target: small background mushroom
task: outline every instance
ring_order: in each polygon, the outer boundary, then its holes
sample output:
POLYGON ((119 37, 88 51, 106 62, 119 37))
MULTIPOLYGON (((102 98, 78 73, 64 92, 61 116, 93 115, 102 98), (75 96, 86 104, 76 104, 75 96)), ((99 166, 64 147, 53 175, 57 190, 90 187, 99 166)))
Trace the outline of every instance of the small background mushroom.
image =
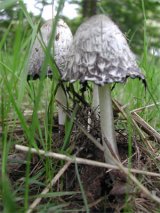
MULTIPOLYGON (((41 73, 42 64, 43 64, 45 56, 45 49, 49 42, 52 29, 52 24, 54 20, 49 20, 43 24, 33 46, 30 58, 29 65, 29 69, 27 79, 29 80, 33 79, 34 80, 40 77, 41 73)), ((56 29, 56 33, 54 43, 51 49, 52 56, 54 52, 53 60, 56 64, 57 67, 60 72, 61 76, 63 74, 65 62, 66 54, 67 54, 73 38, 71 31, 67 24, 61 19, 60 19, 57 24, 56 29)), ((66 96, 60 85, 57 91, 56 98, 62 105, 66 106, 67 103, 66 96)), ((64 125, 66 116, 62 109, 58 106, 58 117, 59 123, 60 125, 64 125)), ((48 77, 52 77, 54 72, 48 64, 48 66, 46 72, 46 76, 48 77)))

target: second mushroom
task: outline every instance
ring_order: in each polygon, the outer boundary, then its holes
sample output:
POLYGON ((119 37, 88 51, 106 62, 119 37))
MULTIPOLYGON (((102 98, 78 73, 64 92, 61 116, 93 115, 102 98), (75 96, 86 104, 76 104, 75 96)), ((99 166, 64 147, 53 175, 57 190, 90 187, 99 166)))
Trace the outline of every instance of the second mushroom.
MULTIPOLYGON (((45 54, 45 49, 47 46, 49 42, 51 36, 54 19, 53 19, 46 21, 42 26, 33 46, 30 59, 29 62, 29 68, 27 76, 28 81, 29 80, 35 80, 41 76, 42 66, 44 62, 45 54)), ((65 59, 72 41, 73 37, 70 29, 66 23, 61 19, 57 22, 55 39, 53 42, 51 49, 51 54, 54 59, 55 62, 61 75, 62 75, 63 71, 64 71, 65 59), (53 52, 54 52, 54 56, 53 57, 53 52), (54 47, 54 51, 53 50, 54 47)), ((67 103, 66 96, 60 85, 59 87, 56 94, 56 98, 60 103, 66 107, 67 103)), ((63 110, 59 105, 58 107, 58 122, 61 127, 65 124, 66 115, 63 110)), ((53 76, 53 72, 49 65, 48 66, 45 75, 48 77, 52 78, 53 76)))

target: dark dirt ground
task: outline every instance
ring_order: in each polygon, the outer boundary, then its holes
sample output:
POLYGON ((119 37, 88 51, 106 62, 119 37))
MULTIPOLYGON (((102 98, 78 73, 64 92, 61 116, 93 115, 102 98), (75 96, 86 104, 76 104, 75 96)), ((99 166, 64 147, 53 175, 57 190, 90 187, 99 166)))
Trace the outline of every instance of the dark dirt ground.
MULTIPOLYGON (((159 206, 146 197, 146 195, 142 192, 121 172, 117 170, 109 170, 97 167, 79 164, 78 169, 82 184, 84 189, 88 204, 91 213, 98 213, 105 212, 109 213, 116 212, 138 212, 136 213, 144 212, 149 213, 159 212, 159 206)), ((77 125, 74 125, 70 139, 69 146, 72 154, 78 151, 77 157, 80 157, 104 162, 103 152, 97 148, 80 129, 77 125)), ((26 165, 27 155, 14 150, 9 155, 7 169, 12 188, 15 191, 19 186, 24 184, 24 180, 26 169, 26 165)), ((136 131, 133 131, 132 140, 132 168, 142 169, 145 167, 147 171, 158 172, 158 170, 146 151, 136 131)), ((116 137, 121 160, 124 164, 126 167, 128 163, 128 139, 127 126, 125 120, 120 118, 118 112, 115 112, 116 137)), ((67 207, 64 207, 62 212, 69 212, 66 210, 72 210, 72 212, 86 212, 81 192, 75 195, 56 198, 42 199, 41 205, 49 202, 59 204, 67 204, 67 207)), ((58 182, 52 189, 54 191, 73 191, 78 192, 80 191, 80 187, 75 169, 75 165, 71 164, 67 170, 58 182)), ((160 179, 155 177, 150 177, 142 175, 136 175, 147 188, 152 192, 160 196, 160 179)), ((31 166, 31 176, 35 175, 39 172, 43 170, 42 175, 39 176, 38 180, 44 184, 46 181, 45 173, 43 169, 44 164, 42 159, 36 155, 32 155, 31 166)), ((57 119, 55 116, 54 121, 55 119, 53 130, 53 146, 52 148, 54 152, 59 152, 59 148, 63 145, 64 132, 59 133, 57 119)), ((100 141, 101 141, 101 137, 99 119, 98 121, 95 117, 93 112, 90 119, 92 120, 90 134, 100 141)), ((21 127, 17 127, 8 137, 17 142, 27 145, 21 127)), ((77 115, 76 120, 87 130, 88 108, 80 108, 77 115)), ((37 186, 34 182, 30 187, 29 195, 39 195, 44 188, 44 186, 37 186)), ((59 168, 63 163, 53 159, 54 168, 59 168)), ((16 192, 16 196, 20 197, 23 196, 23 190, 16 192)), ((23 200, 19 200, 16 205, 23 206, 23 200)), ((41 147, 39 141, 37 137, 37 143, 40 149, 41 147)), ((33 212, 39 212, 38 208, 33 212)), ((30 199, 31 203, 34 199, 30 199)))

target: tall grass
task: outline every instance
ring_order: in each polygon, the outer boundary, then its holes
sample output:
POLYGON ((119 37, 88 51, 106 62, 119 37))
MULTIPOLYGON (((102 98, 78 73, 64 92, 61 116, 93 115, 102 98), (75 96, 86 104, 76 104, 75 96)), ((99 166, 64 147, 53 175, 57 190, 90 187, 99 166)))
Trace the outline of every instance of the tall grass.
MULTIPOLYGON (((54 64, 52 64, 50 51, 55 35, 55 29, 59 15, 63 7, 64 0, 60 0, 57 15, 53 24, 53 29, 50 41, 46 49, 46 56, 42 68, 42 75, 40 79, 35 82, 31 82, 29 87, 26 81, 27 72, 30 52, 38 31, 40 19, 35 23, 33 23, 32 18, 26 10, 22 1, 19 1, 19 5, 21 9, 17 22, 14 26, 16 29, 10 53, 6 47, 7 41, 10 31, 13 26, 11 23, 3 36, 3 38, 0 42, 0 88, 1 92, 0 107, 0 112, 1 134, 0 139, 3 143, 0 146, 2 153, 2 159, 0 187, 1 194, 0 199, 3 203, 0 207, 5 212, 24 212, 28 209, 30 200, 30 187, 33 182, 38 185, 39 188, 49 182, 56 172, 56 163, 54 166, 50 159, 46 159, 40 158, 44 167, 39 169, 36 177, 30 177, 31 172, 31 160, 32 156, 29 154, 27 158, 26 171, 24 179, 18 187, 21 196, 17 198, 16 186, 11 186, 8 177, 6 169, 7 165, 8 154, 14 152, 14 148, 15 143, 26 143, 28 146, 36 148, 40 146, 47 151, 51 149, 52 143, 52 136, 53 116, 56 110, 55 103, 55 92, 59 79, 59 75, 54 64), (17 121, 23 130, 25 137, 23 141, 20 139, 14 140, 8 135, 13 135, 17 124, 17 121), (51 81, 45 78, 45 71, 49 63, 54 71, 54 80, 51 81), (32 120, 29 125, 27 118, 24 114, 24 111, 29 109, 33 110, 32 120), (24 17, 30 27, 30 32, 24 30, 24 17), (37 113, 42 109, 44 112, 44 119, 40 120, 37 113), (45 176, 45 184, 39 181, 39 176, 45 176), (21 205, 17 208, 16 200, 20 200, 21 205), (7 125, 7 121, 12 121, 12 126, 7 125)), ((131 110, 147 105, 154 102, 153 97, 157 103, 159 101, 160 87, 159 63, 157 59, 152 56, 148 56, 147 43, 146 39, 147 35, 147 31, 144 31, 144 53, 140 62, 140 66, 145 74, 149 88, 150 93, 147 91, 139 80, 130 80, 124 85, 117 84, 113 92, 114 97, 120 101, 123 105, 127 105, 128 109, 131 110)), ((160 114, 157 108, 153 107, 152 109, 147 109, 141 113, 144 119, 152 125, 155 129, 160 130, 160 122, 159 124, 160 114)), ((72 119, 66 127, 66 135, 64 139, 64 144, 59 151, 64 151, 69 141, 73 123, 73 119, 72 119)), ((128 152, 129 158, 132 154, 132 141, 131 143, 132 131, 130 122, 124 126, 128 129, 129 141, 129 150, 128 152)), ((76 166, 76 170, 85 205, 86 211, 89 212, 87 202, 80 179, 77 164, 76 166)), ((6 0, 5 3, 1 4, 0 9, 7 8, 17 1, 6 0)), ((55 203, 55 208, 60 209, 63 207, 55 203)), ((50 208, 46 206, 51 205, 49 202, 41 208, 50 208)), ((75 110, 73 113, 73 118, 75 117, 75 110)), ((142 4, 144 13, 144 5, 142 4)))
MULTIPOLYGON (((11 195, 9 188, 9 184, 6 184, 7 180, 4 182, 6 178, 6 167, 8 153, 12 151, 15 142, 8 140, 8 127, 5 122, 12 119, 13 125, 9 131, 14 131, 17 121, 20 123, 25 135, 25 140, 28 144, 28 146, 37 147, 37 138, 44 150, 50 150, 52 139, 53 114, 55 110, 54 103, 54 91, 58 82, 58 72, 55 67, 51 62, 50 50, 54 39, 57 22, 65 0, 60 0, 57 15, 54 20, 52 34, 47 48, 46 49, 46 56, 42 68, 42 75, 39 81, 35 82, 31 82, 31 87, 28 85, 26 80, 29 60, 31 49, 37 34, 40 19, 37 24, 33 23, 31 16, 27 11, 22 1, 19 1, 19 5, 20 9, 19 18, 15 24, 10 24, 7 31, 6 31, 0 44, 1 51, 0 58, 0 66, 1 72, 0 85, 2 93, 0 105, 1 113, 2 135, 2 183, 6 183, 5 184, 1 184, 3 197, 6 197, 3 201, 3 206, 4 210, 10 206, 15 213, 13 206, 14 201, 11 198, 11 196, 6 196, 7 191, 11 195), (7 37, 12 27, 16 27, 15 34, 13 41, 13 46, 11 47, 11 55, 5 47, 7 42, 7 37), (54 67, 54 81, 50 82, 45 79, 45 71, 49 63, 51 67, 54 67), (23 113, 25 109, 33 109, 33 112, 31 124, 29 125, 23 113), (43 124, 42 124, 40 123, 37 112, 42 108, 45 112, 45 118, 43 124), (26 20, 31 28, 30 32, 25 32, 25 28, 26 20), (45 134, 45 139, 43 136, 41 125, 43 125, 45 134), (47 109, 50 105, 50 110, 47 109)), ((24 189, 25 187, 24 202, 24 209, 28 209, 29 195, 31 155, 28 156, 26 171, 24 189)), ((51 160, 47 159, 44 162, 46 177, 46 183, 53 177, 54 171, 51 160)), ((11 1, 7 1, 0 6, 5 9, 17 1, 11 1)), ((5 212, 11 212, 10 210, 5 212)))

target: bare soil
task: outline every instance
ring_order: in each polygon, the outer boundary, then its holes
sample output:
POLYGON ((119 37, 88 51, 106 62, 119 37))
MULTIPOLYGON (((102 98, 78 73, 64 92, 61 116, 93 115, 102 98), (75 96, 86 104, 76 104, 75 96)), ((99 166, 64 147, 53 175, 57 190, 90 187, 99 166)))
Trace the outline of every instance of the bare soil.
MULTIPOLYGON (((105 212, 109 213, 114 212, 145 212, 147 213, 158 212, 160 208, 157 204, 152 201, 134 184, 121 172, 117 170, 108 170, 94 166, 82 165, 78 164, 78 170, 89 208, 91 213, 105 212)), ((50 191, 73 191, 78 193, 71 196, 66 196, 54 198, 43 198, 40 205, 44 205, 50 203, 54 205, 65 204, 67 206, 63 208, 63 212, 67 212, 67 210, 73 210, 69 212, 86 212, 84 201, 81 191, 80 185, 77 176, 77 172, 74 164, 71 164, 67 170, 57 183, 50 191)), ((7 167, 7 171, 13 192, 16 191, 16 196, 21 198, 25 195, 23 189, 26 172, 26 163, 28 158, 27 154, 18 152, 13 148, 9 154, 7 167)), ((77 156, 88 159, 104 162, 103 152, 96 147, 80 129, 78 125, 74 125, 71 135, 69 145, 67 148, 71 154, 78 153, 77 156)), ((133 133, 131 138, 132 142, 131 168, 143 169, 154 172, 159 172, 154 160, 150 158, 149 152, 147 152, 147 147, 142 142, 134 128, 133 133)), ((33 177, 39 174, 38 181, 42 184, 30 183, 29 196, 40 194, 47 184, 48 178, 44 169, 44 158, 40 157, 36 155, 32 155, 31 160, 31 167, 30 176, 33 177)), ((128 162, 128 133, 126 121, 115 110, 115 117, 116 135, 121 161, 127 168, 128 162)), ((150 191, 160 197, 160 178, 143 175, 135 175, 150 191)), ((57 119, 55 116, 52 136, 53 144, 52 151, 59 152, 59 151, 63 144, 64 136, 64 130, 58 127, 57 119)), ((21 127, 17 126, 8 136, 8 139, 16 143, 27 145, 27 143, 21 127)), ((90 134, 101 143, 101 137, 99 120, 91 113, 91 121, 90 134)), ((88 125, 88 112, 89 108, 85 107, 79 109, 76 119, 87 131, 88 125)), ((64 163, 57 160, 53 159, 53 167, 55 171, 58 171, 64 163)), ((23 199, 17 199, 17 206, 22 207, 23 205, 23 199)), ((38 147, 42 149, 40 139, 37 134, 36 139, 38 147)), ((31 198, 30 200, 31 204, 35 198, 31 198)), ((33 212, 39 212, 39 207, 33 212)), ((45 212, 50 212, 49 210, 45 212)))

